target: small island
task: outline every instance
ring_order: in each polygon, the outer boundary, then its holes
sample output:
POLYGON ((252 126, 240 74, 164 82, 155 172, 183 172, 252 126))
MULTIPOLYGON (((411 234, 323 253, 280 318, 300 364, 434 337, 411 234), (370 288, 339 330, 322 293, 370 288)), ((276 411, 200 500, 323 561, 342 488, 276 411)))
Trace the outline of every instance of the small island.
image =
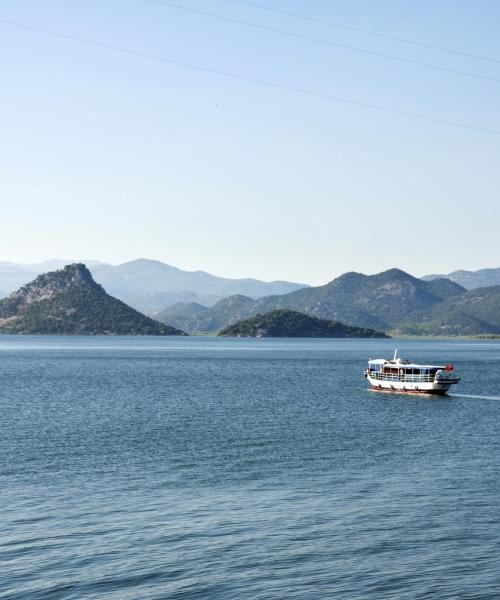
POLYGON ((221 330, 217 335, 228 337, 263 337, 334 338, 388 338, 389 336, 382 332, 372 329, 346 325, 340 322, 316 318, 300 312, 284 309, 279 309, 267 313, 263 315, 259 314, 253 317, 239 321, 221 330))

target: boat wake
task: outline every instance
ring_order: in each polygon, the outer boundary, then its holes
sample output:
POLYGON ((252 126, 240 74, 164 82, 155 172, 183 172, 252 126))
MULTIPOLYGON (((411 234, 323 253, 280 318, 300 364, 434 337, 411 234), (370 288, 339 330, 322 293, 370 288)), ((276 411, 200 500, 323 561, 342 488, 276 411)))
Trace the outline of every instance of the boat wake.
POLYGON ((500 396, 475 395, 469 394, 459 394, 453 393, 455 394, 448 394, 450 397, 455 398, 478 399, 479 400, 495 400, 500 401, 500 396))

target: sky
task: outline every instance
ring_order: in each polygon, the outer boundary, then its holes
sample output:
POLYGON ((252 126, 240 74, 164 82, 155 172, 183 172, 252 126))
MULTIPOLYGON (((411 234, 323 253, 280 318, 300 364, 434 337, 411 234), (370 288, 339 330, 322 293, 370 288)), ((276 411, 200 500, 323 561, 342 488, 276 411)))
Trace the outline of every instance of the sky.
POLYGON ((291 280, 320 285, 347 271, 373 273, 397 266, 416 275, 500 266, 500 4, 494 0, 426 0, 412 3, 401 0, 254 0, 263 6, 311 18, 300 18, 229 0, 177 0, 176 7, 147 0, 3 0, 0 7, 0 260, 35 262, 51 258, 95 258, 115 264, 140 257, 157 259, 187 270, 201 269, 222 276, 291 280), (329 25, 326 21, 494 59, 484 60, 329 25), (373 109, 356 102, 477 127, 484 131, 373 109), (460 74, 375 55, 381 53, 474 75, 460 74), (66 38, 5 23, 1 20, 64 34, 66 38), (108 46, 104 47, 75 41, 74 37, 108 46), (151 55, 175 62, 156 60, 132 52, 151 55), (303 37, 269 31, 280 29, 303 37))

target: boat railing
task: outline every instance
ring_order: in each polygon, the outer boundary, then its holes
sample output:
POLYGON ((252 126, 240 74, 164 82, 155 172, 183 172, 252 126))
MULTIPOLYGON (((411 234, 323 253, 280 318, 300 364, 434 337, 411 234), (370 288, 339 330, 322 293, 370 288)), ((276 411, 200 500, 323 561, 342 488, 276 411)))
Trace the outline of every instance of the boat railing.
POLYGON ((436 379, 435 375, 413 375, 409 374, 407 375, 403 375, 401 379, 402 381, 415 382, 432 382, 436 379))
POLYGON ((434 382, 436 377, 435 375, 419 374, 404 374, 400 376, 399 374, 391 374, 376 372, 371 371, 369 374, 372 379, 384 381, 412 382, 434 382))

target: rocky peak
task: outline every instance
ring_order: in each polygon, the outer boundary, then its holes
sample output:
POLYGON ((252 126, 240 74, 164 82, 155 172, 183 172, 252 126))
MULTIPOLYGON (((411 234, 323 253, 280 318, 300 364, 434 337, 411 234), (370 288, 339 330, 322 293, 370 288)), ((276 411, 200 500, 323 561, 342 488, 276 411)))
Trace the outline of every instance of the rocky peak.
POLYGON ((84 264, 78 263, 66 265, 63 269, 39 275, 36 279, 22 287, 18 290, 9 296, 9 300, 19 306, 27 305, 44 300, 49 300, 53 298, 58 294, 72 287, 101 289, 101 287, 94 281, 90 272, 84 264))
POLYGON ((117 299, 107 294, 103 287, 96 283, 84 264, 75 263, 66 266, 62 269, 40 275, 30 283, 24 286, 0 302, 0 333, 47 334, 72 334, 159 335, 183 335, 182 331, 150 319, 117 299))

